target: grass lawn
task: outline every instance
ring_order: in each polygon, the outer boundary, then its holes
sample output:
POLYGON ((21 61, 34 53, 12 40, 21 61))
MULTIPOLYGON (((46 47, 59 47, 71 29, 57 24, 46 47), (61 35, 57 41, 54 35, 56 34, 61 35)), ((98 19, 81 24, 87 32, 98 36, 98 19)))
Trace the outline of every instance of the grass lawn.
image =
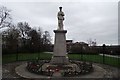
MULTIPOLYGON (((52 56, 52 54, 48 53, 20 53, 19 52, 18 57, 19 58, 16 58, 17 54, 13 54, 5 55, 2 56, 2 60, 3 64, 5 63, 14 62, 18 59, 19 60, 17 61, 26 60, 34 60, 39 58, 40 59, 46 59, 50 60, 52 56)), ((99 63, 103 63, 103 57, 100 55, 87 55, 73 54, 68 54, 69 59, 80 60, 94 62, 99 63)), ((104 63, 112 66, 119 67, 120 69, 120 58, 116 58, 110 57, 105 56, 104 63)))
MULTIPOLYGON (((70 59, 74 59, 86 61, 99 63, 103 63, 103 57, 100 55, 85 55, 81 56, 80 54, 69 54, 68 57, 69 55, 70 59), (81 57, 82 57, 82 58, 81 59, 81 57)), ((104 60, 104 64, 107 64, 112 66, 119 67, 120 69, 120 58, 117 58, 105 56, 104 60)))
POLYGON ((4 55, 2 56, 2 60, 3 64, 6 63, 13 62, 17 60, 19 61, 24 60, 34 60, 39 58, 40 59, 51 59, 52 54, 46 53, 19 53, 17 54, 10 54, 4 55), (18 58, 16 57, 18 54, 18 58))

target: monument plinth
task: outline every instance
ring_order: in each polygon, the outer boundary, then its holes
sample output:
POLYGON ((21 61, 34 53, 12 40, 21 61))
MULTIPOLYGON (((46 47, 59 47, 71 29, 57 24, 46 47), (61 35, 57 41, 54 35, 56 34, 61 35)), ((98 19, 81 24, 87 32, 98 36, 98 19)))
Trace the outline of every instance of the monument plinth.
POLYGON ((69 62, 66 52, 66 36, 67 30, 54 30, 55 36, 54 49, 53 56, 51 60, 51 63, 56 64, 68 64, 69 62))

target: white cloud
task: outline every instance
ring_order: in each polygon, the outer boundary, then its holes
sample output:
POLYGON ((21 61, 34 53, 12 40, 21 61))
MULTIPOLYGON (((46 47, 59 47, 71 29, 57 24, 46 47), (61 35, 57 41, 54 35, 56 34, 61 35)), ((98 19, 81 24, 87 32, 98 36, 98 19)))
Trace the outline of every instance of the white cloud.
POLYGON ((63 6, 63 10, 65 14, 65 19, 64 24, 65 30, 66 28, 68 32, 67 35, 67 39, 73 39, 76 41, 87 41, 87 39, 92 38, 97 40, 99 45, 100 44, 106 43, 109 44, 117 44, 118 42, 118 31, 117 33, 118 27, 118 22, 117 24, 118 16, 118 7, 117 2, 76 2, 72 3, 70 2, 66 3, 66 2, 61 3, 57 2, 52 3, 48 2, 42 3, 44 2, 20 2, 22 3, 17 2, 17 3, 12 2, 10 3, 5 3, 1 4, 4 5, 8 8, 12 10, 12 14, 13 20, 14 22, 25 21, 29 23, 32 27, 37 26, 39 26, 43 28, 43 30, 48 30, 53 38, 54 35, 53 30, 57 28, 57 16, 58 8, 59 6, 63 6))

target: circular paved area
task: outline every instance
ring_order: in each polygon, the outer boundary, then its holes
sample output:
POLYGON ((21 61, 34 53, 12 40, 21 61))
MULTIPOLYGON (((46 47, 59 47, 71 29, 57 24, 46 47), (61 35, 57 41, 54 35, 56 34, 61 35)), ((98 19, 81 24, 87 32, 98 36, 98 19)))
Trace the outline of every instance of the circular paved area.
MULTIPOLYGON (((19 76, 23 74, 20 74, 25 72, 22 71, 28 72, 28 73, 37 76, 35 77, 39 76, 40 78, 44 77, 49 78, 48 76, 42 76, 32 73, 31 73, 27 71, 25 67, 26 63, 26 61, 21 61, 17 62, 14 62, 6 64, 3 64, 2 67, 2 78, 18 78, 16 79, 21 78, 19 79, 21 80, 21 79, 23 77, 19 76), (21 71, 21 73, 20 73, 19 71, 21 71), (22 68, 23 67, 25 68, 22 68)), ((93 63, 95 69, 93 70, 98 70, 99 74, 102 74, 100 75, 99 76, 97 72, 94 72, 90 74, 84 75, 85 76, 82 75, 77 78, 77 77, 74 78, 79 80, 79 78, 88 78, 92 77, 96 78, 97 76, 97 78, 102 77, 109 78, 113 77, 111 78, 119 78, 120 76, 119 72, 120 74, 120 69, 118 68, 107 65, 95 63, 93 63), (93 75, 95 76, 92 76, 93 75)), ((22 76, 25 77, 25 76, 26 75, 22 76)), ((72 77, 71 79, 73 79, 72 77)))
MULTIPOLYGON (((27 64, 25 63, 25 64, 23 64, 15 68, 15 70, 17 74, 20 75, 21 77, 24 77, 24 78, 45 78, 50 76, 43 76, 43 75, 38 75, 38 74, 35 74, 30 72, 26 69, 27 64)), ((79 76, 80 78, 103 78, 104 77, 104 75, 106 73, 106 70, 99 66, 98 65, 93 65, 94 68, 94 71, 93 72, 85 75, 81 75, 79 76)), ((53 76, 52 76, 53 77, 53 76)), ((58 77, 59 77, 59 76, 58 77)), ((78 77, 78 76, 77 77, 78 77)))

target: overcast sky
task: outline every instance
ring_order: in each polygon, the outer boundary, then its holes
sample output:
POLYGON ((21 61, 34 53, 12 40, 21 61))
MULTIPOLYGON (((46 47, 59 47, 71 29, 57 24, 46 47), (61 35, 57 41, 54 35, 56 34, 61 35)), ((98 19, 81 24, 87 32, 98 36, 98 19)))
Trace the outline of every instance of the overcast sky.
POLYGON ((73 41, 75 42, 77 41, 82 42, 80 41, 87 42, 88 38, 96 39, 98 45, 99 44, 104 44, 102 43, 109 44, 118 44, 118 3, 116 2, 73 2, 50 2, 12 2, 6 3, 4 2, 0 4, 4 6, 5 6, 9 9, 12 10, 11 13, 13 20, 14 23, 20 22, 24 22, 25 21, 29 23, 31 27, 33 27, 40 26, 44 32, 46 30, 50 32, 51 37, 54 38, 54 35, 53 30, 57 29, 57 12, 59 11, 58 7, 61 6, 63 7, 63 12, 65 13, 64 28, 65 29, 68 31, 66 36, 68 40, 69 39, 75 40, 73 41))

